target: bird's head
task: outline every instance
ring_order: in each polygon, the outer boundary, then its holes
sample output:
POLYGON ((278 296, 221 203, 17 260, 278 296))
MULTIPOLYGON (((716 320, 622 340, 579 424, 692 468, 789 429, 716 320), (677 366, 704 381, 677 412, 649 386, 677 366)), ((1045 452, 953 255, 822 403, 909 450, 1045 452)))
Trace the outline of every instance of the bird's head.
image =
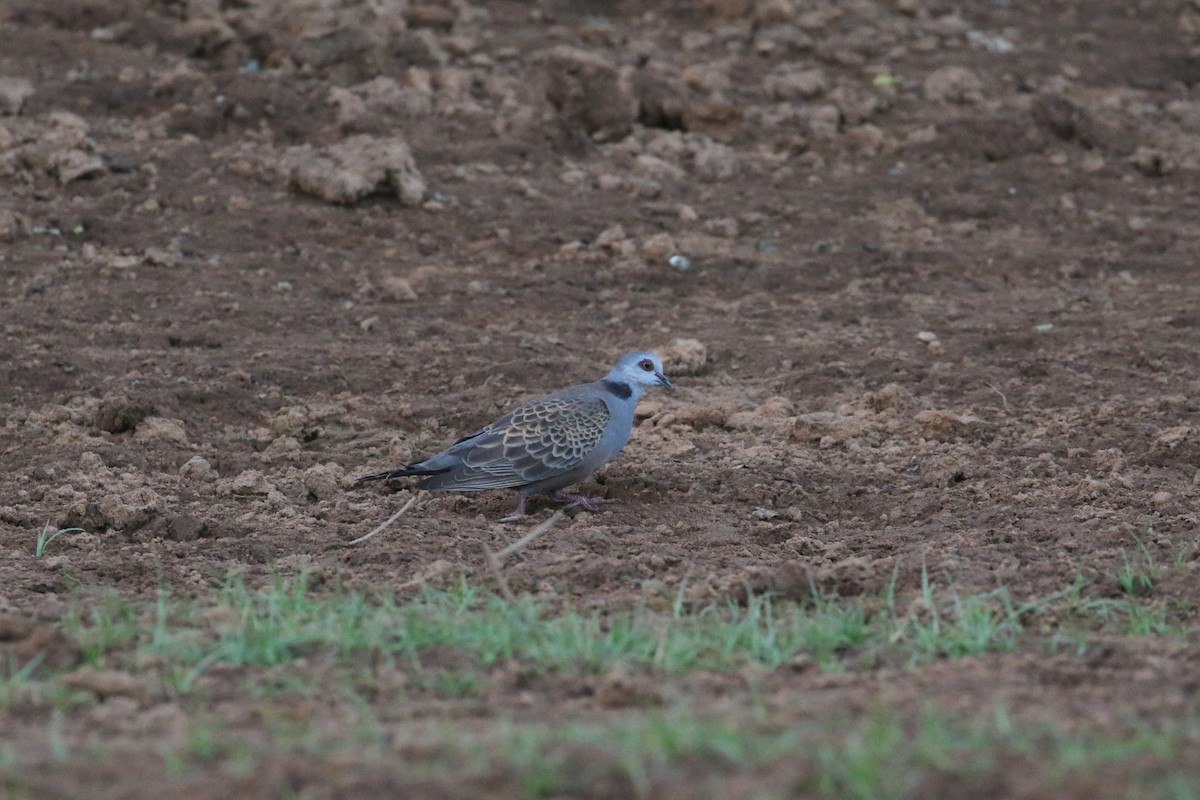
POLYGON ((645 351, 632 351, 620 357, 609 374, 608 379, 629 385, 639 394, 645 389, 654 386, 661 386, 669 391, 673 389, 673 383, 665 376, 662 360, 656 354, 645 351))

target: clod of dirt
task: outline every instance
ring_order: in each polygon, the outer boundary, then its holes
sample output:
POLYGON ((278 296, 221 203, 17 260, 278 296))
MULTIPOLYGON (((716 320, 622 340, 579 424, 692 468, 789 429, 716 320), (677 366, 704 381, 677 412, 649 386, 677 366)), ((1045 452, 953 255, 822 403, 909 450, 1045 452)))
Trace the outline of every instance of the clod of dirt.
POLYGON ((193 541, 211 535, 210 527, 207 521, 199 518, 184 514, 177 514, 171 516, 167 524, 164 536, 169 540, 182 542, 193 541))
POLYGON ((971 71, 963 67, 947 66, 934 71, 927 76, 923 84, 924 95, 929 100, 936 102, 944 102, 962 104, 975 104, 983 101, 983 85, 980 79, 971 71))
POLYGON ((31 82, 22 78, 0 77, 0 115, 16 115, 20 113, 26 100, 34 94, 34 88, 31 82))
POLYGON ((19 158, 27 167, 44 172, 56 178, 63 185, 79 179, 91 177, 106 171, 105 164, 97 153, 97 146, 89 136, 88 124, 83 118, 70 112, 56 111, 49 115, 50 129, 46 130, 44 123, 36 128, 36 141, 19 149, 19 158))
POLYGON ((194 456, 181 466, 179 471, 181 476, 187 479, 200 482, 210 482, 214 481, 219 477, 217 472, 210 464, 207 460, 200 456, 194 456))
POLYGON ((155 410, 147 400, 120 395, 105 397, 97 404, 93 424, 99 430, 115 434, 124 433, 135 429, 155 410))
POLYGON ((162 501, 158 494, 148 487, 139 487, 120 495, 113 494, 107 495, 100 500, 99 510, 105 523, 110 527, 118 530, 131 531, 141 527, 162 510, 162 501))
POLYGON ((228 482, 228 489, 230 493, 237 495, 266 495, 275 491, 275 487, 270 483, 262 473, 256 470, 245 470, 228 482))
POLYGON ((379 138, 358 134, 330 147, 319 149, 306 145, 289 148, 279 161, 280 168, 297 190, 334 204, 351 204, 372 194, 393 193, 403 206, 414 206, 420 203, 426 193, 426 184, 417 167, 408 145, 399 137, 379 138))
POLYGON ((636 248, 633 240, 628 237, 623 226, 619 224, 608 227, 597 235, 594 244, 597 249, 608 251, 620 256, 627 257, 632 255, 636 248))
POLYGON ((182 420, 148 416, 138 425, 134 435, 135 439, 143 441, 159 441, 184 446, 188 445, 188 439, 182 420))
POLYGON ((1184 424, 1172 427, 1163 431, 1156 436, 1153 442, 1154 448, 1159 448, 1174 449, 1190 437, 1194 430, 1192 426, 1184 424))
POLYGON ((313 466, 304 472, 303 485, 310 495, 319 500, 333 499, 342 493, 341 482, 345 475, 345 470, 342 466, 334 463, 313 466))
POLYGON ((641 247, 642 253, 648 263, 656 265, 666 265, 670 257, 678 253, 677 245, 673 236, 665 231, 654 235, 643 241, 641 247))
POLYGON ((633 90, 631 72, 619 69, 596 54, 576 48, 558 46, 542 55, 547 74, 546 98, 565 119, 582 129, 598 141, 611 141, 628 135, 639 112, 639 104, 633 90))
POLYGON ((289 406, 279 409, 268 421, 269 429, 276 434, 286 434, 302 438, 306 441, 316 438, 317 424, 323 421, 333 423, 344 419, 346 412, 345 406, 335 403, 314 403, 303 405, 289 406))
POLYGON ((708 357, 706 346, 697 339, 687 338, 678 338, 658 351, 664 361, 664 365, 669 375, 696 375, 702 373, 707 365, 708 357))

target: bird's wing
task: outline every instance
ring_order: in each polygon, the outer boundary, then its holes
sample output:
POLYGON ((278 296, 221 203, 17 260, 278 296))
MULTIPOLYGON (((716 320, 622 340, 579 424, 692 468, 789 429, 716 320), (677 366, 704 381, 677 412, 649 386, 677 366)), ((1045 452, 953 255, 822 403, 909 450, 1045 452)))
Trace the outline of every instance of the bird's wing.
POLYGON ((447 451, 461 460, 453 482, 459 488, 501 488, 522 486, 566 473, 580 464, 599 445, 611 417, 608 407, 600 396, 584 392, 563 392, 533 400, 515 409, 480 431, 462 440, 447 451))

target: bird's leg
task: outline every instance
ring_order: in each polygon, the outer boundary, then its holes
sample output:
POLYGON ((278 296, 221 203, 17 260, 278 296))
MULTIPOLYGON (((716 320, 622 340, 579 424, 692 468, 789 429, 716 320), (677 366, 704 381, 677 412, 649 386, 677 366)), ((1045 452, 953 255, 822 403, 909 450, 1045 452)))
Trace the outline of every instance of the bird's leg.
POLYGON ((573 507, 577 507, 592 511, 596 510, 599 505, 614 502, 616 501, 612 499, 599 497, 589 497, 581 495, 558 492, 554 492, 550 497, 557 502, 566 503, 568 508, 573 507))
POLYGON ((527 497, 526 495, 522 493, 519 498, 517 506, 513 513, 501 519, 501 522, 515 521, 523 517, 526 513, 525 509, 527 497))

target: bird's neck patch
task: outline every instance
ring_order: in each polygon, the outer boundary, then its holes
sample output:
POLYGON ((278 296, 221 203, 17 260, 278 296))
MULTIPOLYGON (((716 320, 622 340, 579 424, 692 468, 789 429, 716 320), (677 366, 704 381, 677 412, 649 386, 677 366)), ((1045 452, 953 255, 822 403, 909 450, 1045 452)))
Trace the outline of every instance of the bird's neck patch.
POLYGON ((612 394, 621 399, 629 399, 632 395, 633 391, 631 386, 628 383, 606 379, 602 381, 605 388, 612 394))

